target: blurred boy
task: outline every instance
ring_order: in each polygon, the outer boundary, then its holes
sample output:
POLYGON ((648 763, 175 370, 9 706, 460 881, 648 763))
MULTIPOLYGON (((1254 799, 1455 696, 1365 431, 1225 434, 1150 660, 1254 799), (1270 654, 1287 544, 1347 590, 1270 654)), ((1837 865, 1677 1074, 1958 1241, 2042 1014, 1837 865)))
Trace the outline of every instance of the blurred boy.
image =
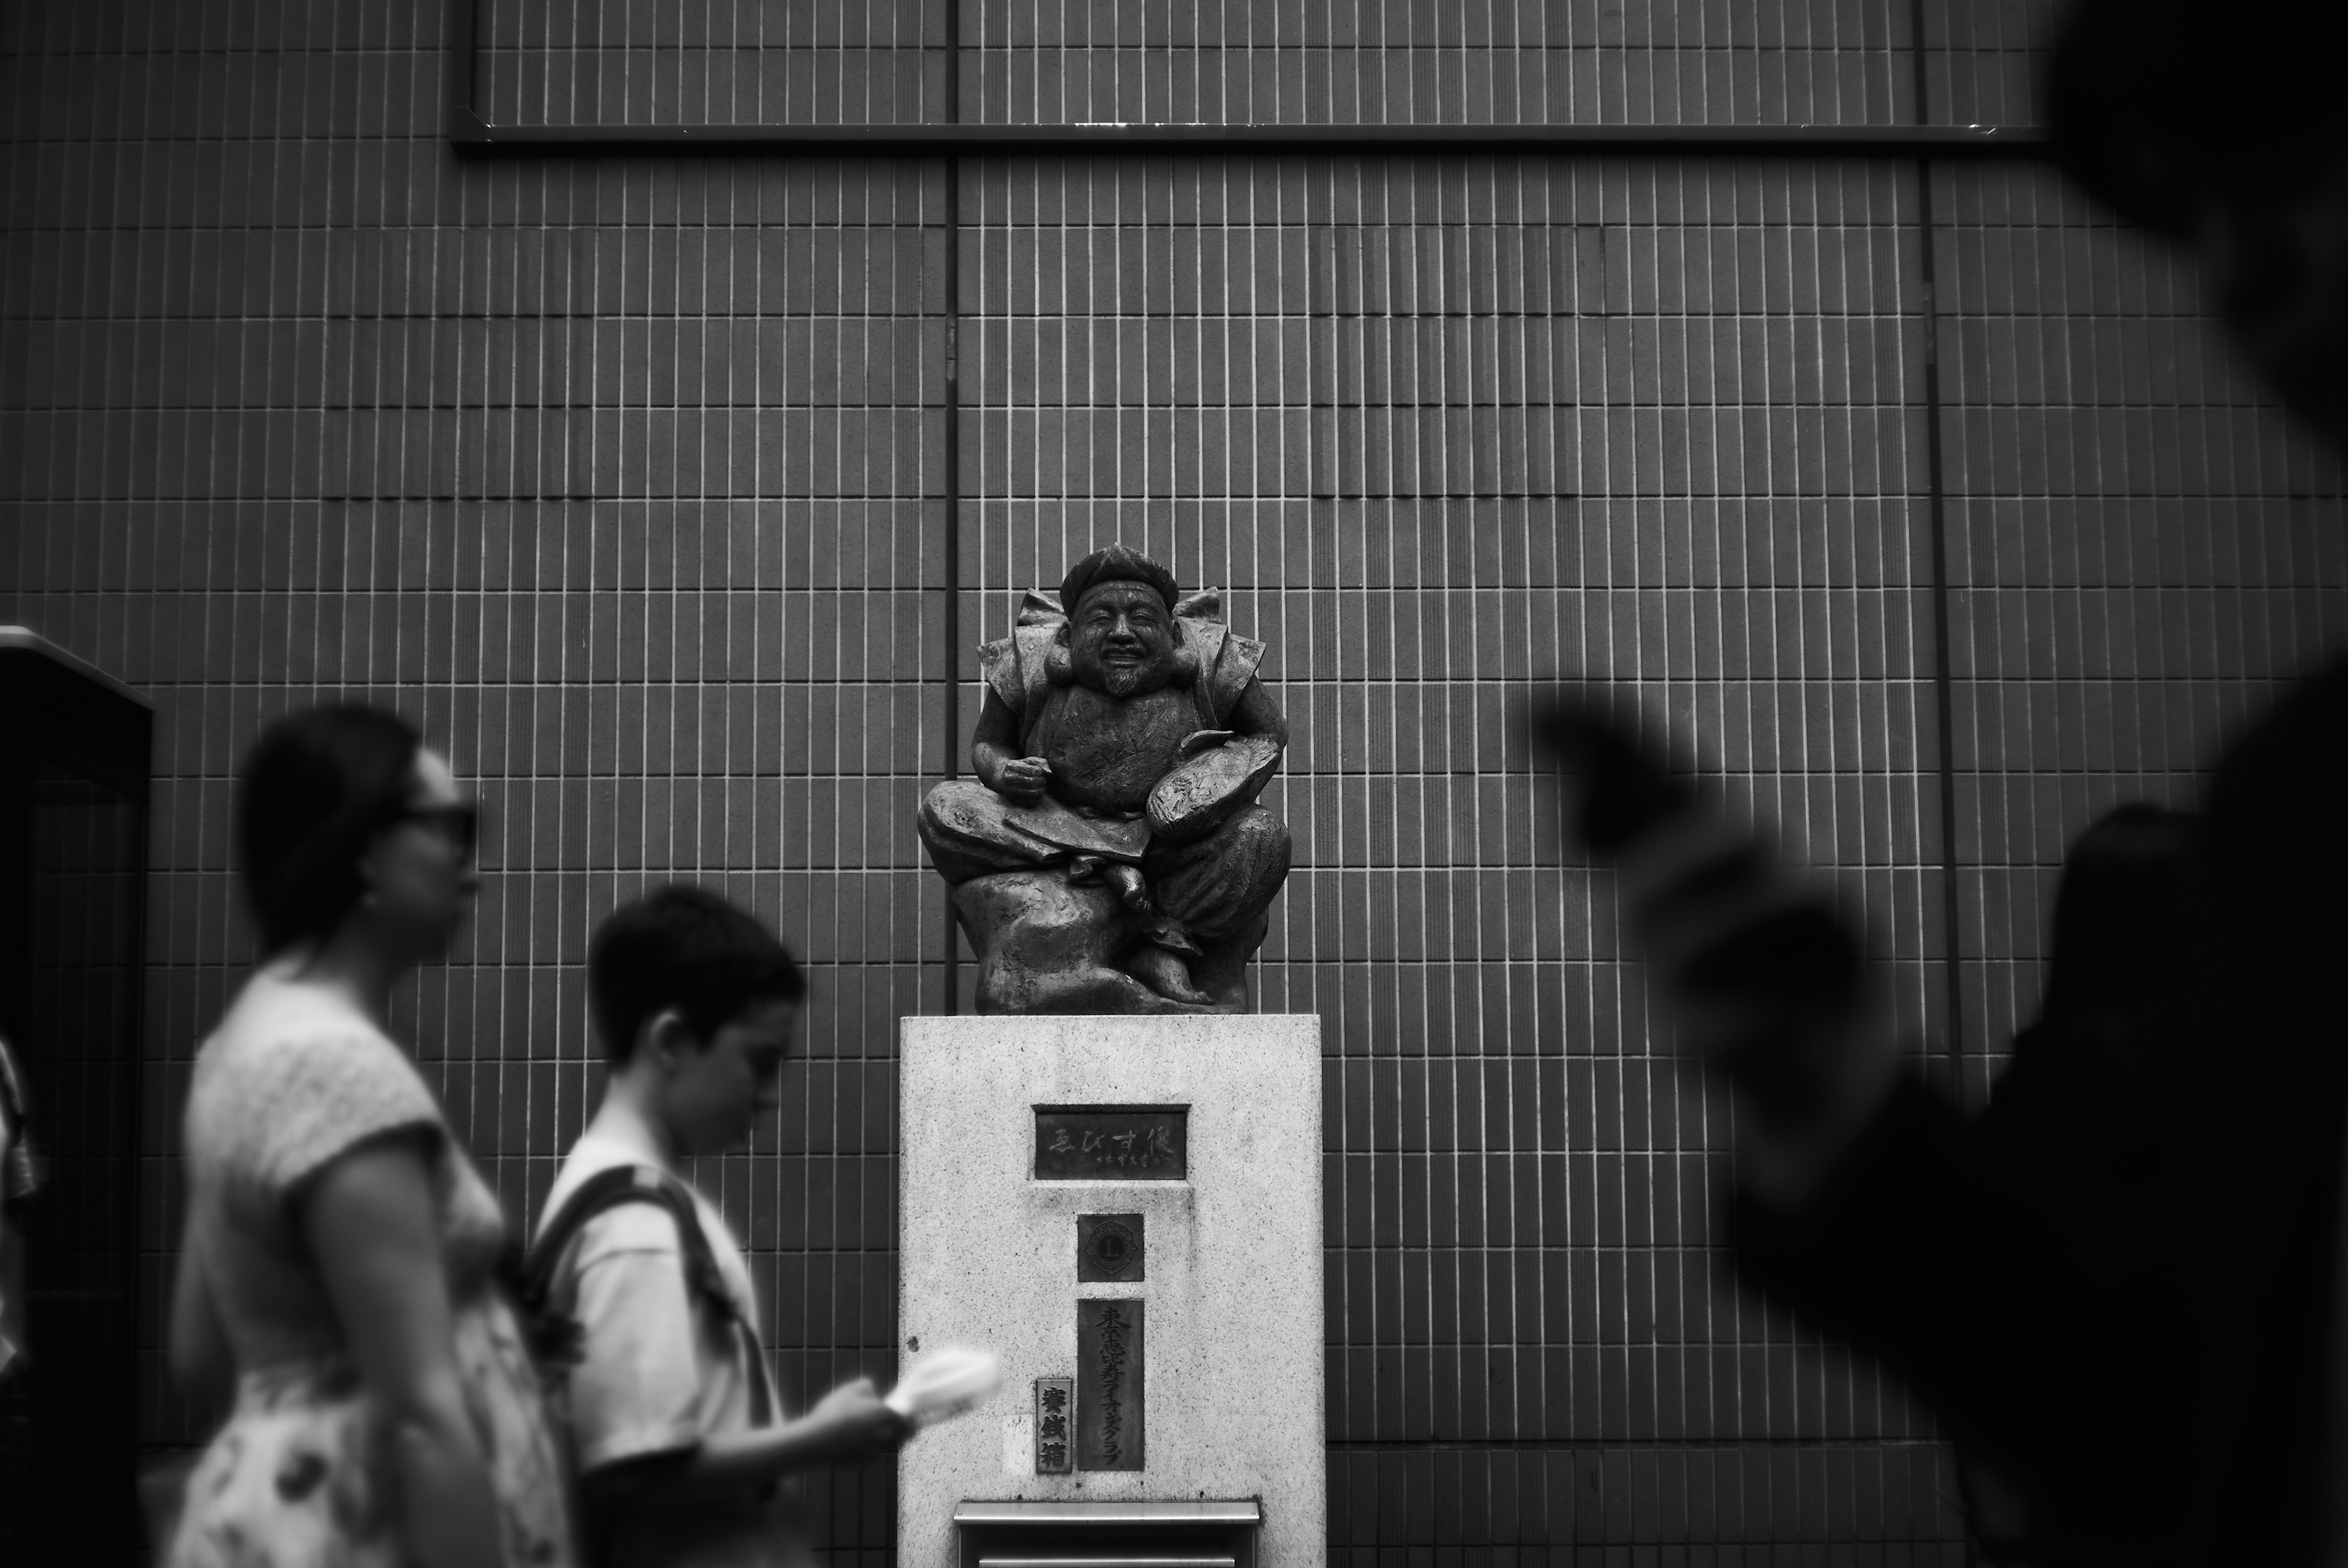
POLYGON ((610 1568, 748 1568, 808 1562, 795 1518, 775 1494, 783 1474, 892 1450, 911 1431, 863 1378, 835 1389, 802 1418, 783 1419, 757 1335, 757 1309, 740 1249, 719 1212, 678 1177, 678 1161, 740 1146, 757 1119, 775 1106, 806 986, 788 951, 751 916, 707 891, 672 885, 617 910, 596 931, 589 953, 591 1010, 611 1067, 602 1105, 557 1176, 540 1230, 536 1256, 551 1268, 549 1301, 580 1324, 581 1355, 567 1381, 587 1541, 610 1568))

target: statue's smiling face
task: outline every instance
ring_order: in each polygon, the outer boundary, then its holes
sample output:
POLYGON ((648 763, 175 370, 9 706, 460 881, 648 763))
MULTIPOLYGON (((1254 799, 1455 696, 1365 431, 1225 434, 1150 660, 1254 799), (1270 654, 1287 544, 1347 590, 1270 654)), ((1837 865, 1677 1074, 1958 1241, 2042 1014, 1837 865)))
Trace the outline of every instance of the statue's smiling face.
POLYGON ((1154 589, 1140 582, 1113 581, 1086 591, 1072 616, 1071 662, 1074 674, 1082 683, 1120 699, 1159 689, 1171 677, 1175 657, 1173 621, 1166 604, 1154 589))

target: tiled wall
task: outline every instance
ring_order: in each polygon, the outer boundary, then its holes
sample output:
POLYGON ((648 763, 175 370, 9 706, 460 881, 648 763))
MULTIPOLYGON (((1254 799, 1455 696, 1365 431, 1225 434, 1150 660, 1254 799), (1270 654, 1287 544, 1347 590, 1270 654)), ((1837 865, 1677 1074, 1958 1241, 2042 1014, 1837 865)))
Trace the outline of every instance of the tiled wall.
POLYGON ((2291 677, 2339 649, 2348 620, 2348 551, 2338 456, 2260 401, 2254 379, 2207 321, 2199 281, 2185 257, 2110 226, 2048 169, 2018 167, 1943 169, 1936 177, 1943 308, 1956 858, 1961 866, 1967 1097, 1978 1104, 2007 1034, 2034 1013, 2044 918, 2064 845, 2098 814, 2131 798, 2190 804, 2206 761, 2291 677))
MULTIPOLYGON (((396 702, 446 744, 489 808, 484 903, 462 950, 401 999, 401 1020, 482 1163, 526 1213, 597 1090, 578 966, 595 915, 658 876, 705 878, 767 911, 818 970, 811 1049, 779 1136, 709 1171, 749 1238, 795 1390, 892 1366, 892 1020, 953 1005, 944 903, 909 829, 919 790, 957 764, 976 704, 969 649, 1078 550, 1118 536, 1158 551, 1260 637, 1297 741, 1270 798, 1295 829, 1298 861, 1257 974, 1260 1004, 1326 1020, 1332 1546, 1476 1554, 1850 1545, 1896 1562, 1956 1551, 1931 1427, 1873 1371, 1735 1292, 1710 1229, 1727 1111, 1674 1070, 1618 945, 1606 879, 1559 867, 1505 717, 1510 695, 1558 673, 1604 682, 1695 739, 1736 802, 1839 876, 1891 963, 1916 1053, 1975 1094, 2034 994, 2042 895, 2065 840, 2105 803, 2187 794, 2217 735, 2348 623, 2338 466, 2258 398, 2207 323, 2189 273, 2028 165, 1717 158, 829 159, 758 156, 458 161, 439 139, 438 11, 349 0, 332 8, 23 5, 0 13, 0 620, 22 620, 153 693, 159 708, 146 1184, 150 1301, 170 1265, 174 1123, 189 1058, 246 956, 224 842, 236 755, 267 717, 325 692, 396 702), (960 490, 948 515, 947 324, 958 330, 960 490), (1947 572, 1936 592, 1934 434, 1947 572)), ((1202 118, 1346 118, 1332 84, 1387 84, 1362 118, 1889 121, 1914 118, 1916 6, 1485 7, 1282 6, 968 8, 961 100, 974 118, 1153 118, 1126 87, 1214 67, 1238 96, 1202 118), (1452 87, 1507 77, 1517 108, 1452 87)), ((935 7, 523 6, 489 8, 486 103, 539 121, 938 118, 946 35, 935 7)), ((1922 5, 1927 118, 2024 122, 2034 5, 1922 5)), ((834 1554, 888 1552, 892 1489, 874 1471, 822 1483, 818 1530, 834 1554)), ((148 1438, 187 1440, 148 1333, 148 1438)))
POLYGON ((483 75, 479 99, 502 124, 658 123, 742 124, 910 123, 946 118, 952 87, 946 11, 936 0, 867 0, 856 5, 769 4, 757 0, 550 0, 530 4, 492 3, 480 11, 483 75))
POLYGON ((1452 5, 1405 0, 970 0, 958 17, 958 56, 944 7, 932 0, 823 6, 758 0, 483 0, 483 107, 499 124, 806 124, 967 121, 1025 124, 1097 122, 1546 124, 1746 124, 2024 123, 2047 0, 1482 0, 1452 5))

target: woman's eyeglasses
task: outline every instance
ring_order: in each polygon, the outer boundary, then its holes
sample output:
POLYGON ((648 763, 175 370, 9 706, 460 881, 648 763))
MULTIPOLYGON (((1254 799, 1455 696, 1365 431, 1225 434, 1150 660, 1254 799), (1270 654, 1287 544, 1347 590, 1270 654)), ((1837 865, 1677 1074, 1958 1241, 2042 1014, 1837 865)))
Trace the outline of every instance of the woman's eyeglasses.
POLYGON ((435 828, 467 861, 472 859, 478 845, 480 809, 477 803, 464 802, 448 804, 407 807, 396 820, 421 824, 435 828))

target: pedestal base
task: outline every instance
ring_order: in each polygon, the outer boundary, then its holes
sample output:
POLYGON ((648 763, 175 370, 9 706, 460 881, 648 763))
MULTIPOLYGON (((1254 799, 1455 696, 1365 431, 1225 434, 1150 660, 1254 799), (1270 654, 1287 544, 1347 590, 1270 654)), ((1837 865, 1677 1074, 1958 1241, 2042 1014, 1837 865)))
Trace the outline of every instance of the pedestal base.
POLYGON ((1059 868, 983 876, 953 887, 951 897, 959 921, 977 958, 975 1001, 981 1015, 1100 1014, 1176 1016, 1244 1011, 1248 962, 1264 939, 1265 923, 1261 917, 1237 937, 1210 946, 1188 966, 1190 984, 1208 999, 1188 1004, 1160 995, 1128 970, 1139 942, 1138 929, 1112 890, 1102 883, 1071 884, 1059 868))
POLYGON ((957 1509, 989 1502, 1126 1503, 1259 1500, 1262 1522, 1253 1540, 1260 1568, 1318 1568, 1326 1555, 1319 1022, 1306 1014, 1173 1018, 1093 1017, 904 1020, 901 1040, 901 1336, 903 1355, 953 1342, 993 1349, 1003 1358, 1004 1388, 989 1407, 916 1438, 901 1459, 899 1544, 901 1568, 958 1568, 957 1509), (1066 1450, 1050 1449, 1056 1423, 1039 1430, 1038 1379, 1065 1393, 1066 1450), (1131 1330, 1094 1321, 1113 1306, 1131 1330))

